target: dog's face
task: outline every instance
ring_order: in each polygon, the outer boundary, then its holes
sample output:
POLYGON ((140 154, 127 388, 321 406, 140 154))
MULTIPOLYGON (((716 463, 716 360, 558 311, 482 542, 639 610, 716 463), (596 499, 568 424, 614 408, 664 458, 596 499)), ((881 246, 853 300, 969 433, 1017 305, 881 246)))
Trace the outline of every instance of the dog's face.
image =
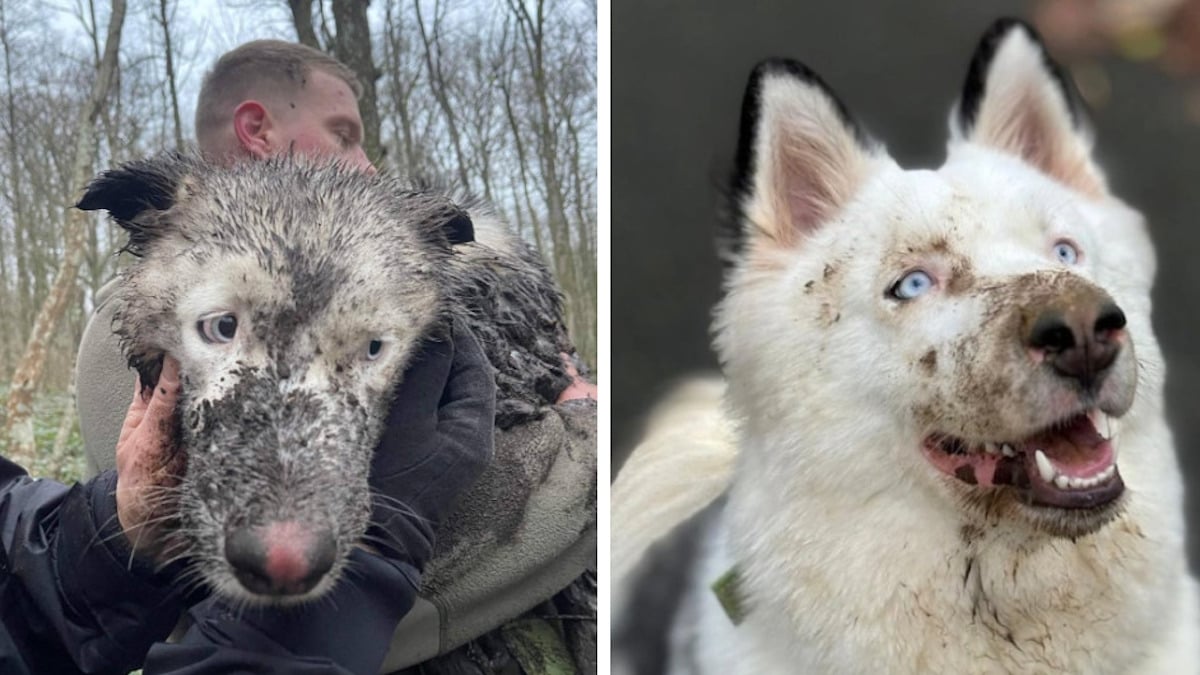
POLYGON ((370 514, 369 467, 396 384, 421 337, 428 333, 441 311, 448 247, 438 225, 462 215, 444 198, 404 190, 386 179, 277 161, 221 170, 190 159, 169 157, 130 165, 104 175, 92 184, 81 206, 107 209, 131 234, 130 248, 138 258, 122 274, 116 297, 115 329, 144 384, 154 381, 165 352, 180 361, 179 444, 189 460, 179 496, 176 551, 190 555, 200 576, 217 592, 247 601, 286 602, 320 596, 339 575, 347 554, 365 532, 370 514))
POLYGON ((1121 509, 1124 485, 1117 463, 1123 423, 1136 416, 1139 388, 1158 388, 1157 358, 1149 317, 1149 293, 1154 271, 1154 256, 1140 216, 1111 196, 1090 155, 1091 140, 1061 76, 1031 32, 1017 24, 1001 24, 982 43, 951 124, 953 136, 946 164, 937 171, 905 171, 865 137, 821 81, 797 63, 771 62, 758 68, 747 93, 739 158, 741 229, 733 234, 728 295, 717 312, 717 346, 730 380, 731 400, 750 434, 781 433, 825 439, 792 466, 827 485, 853 485, 863 491, 911 481, 962 508, 992 514, 1060 536, 1081 536, 1105 526, 1121 509))

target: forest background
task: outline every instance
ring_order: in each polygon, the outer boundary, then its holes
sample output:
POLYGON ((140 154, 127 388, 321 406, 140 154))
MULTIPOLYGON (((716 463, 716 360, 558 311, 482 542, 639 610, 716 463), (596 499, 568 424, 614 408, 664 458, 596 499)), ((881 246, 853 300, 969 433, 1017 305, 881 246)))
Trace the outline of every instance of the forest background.
POLYGON ((133 159, 185 146, 192 140, 195 99, 205 72, 220 54, 253 38, 297 40, 331 53, 356 71, 366 90, 360 101, 367 155, 383 170, 467 189, 489 200, 523 238, 541 253, 562 285, 572 339, 593 370, 596 363, 596 0, 276 0, 265 2, 239 0, 62 0, 56 3, 0 0, 0 307, 0 454, 28 468, 31 474, 71 481, 80 477, 83 465, 74 404, 73 374, 77 347, 99 290, 125 262, 120 231, 105 218, 71 209, 85 183, 99 170, 133 159))

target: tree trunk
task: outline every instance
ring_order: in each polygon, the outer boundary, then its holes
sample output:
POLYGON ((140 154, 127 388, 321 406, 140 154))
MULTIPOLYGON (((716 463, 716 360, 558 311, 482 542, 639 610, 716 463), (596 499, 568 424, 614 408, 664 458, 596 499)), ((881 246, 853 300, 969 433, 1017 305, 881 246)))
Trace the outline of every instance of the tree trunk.
MULTIPOLYGON (((48 344, 70 298, 84 250, 90 215, 73 208, 67 210, 67 222, 63 260, 52 286, 37 316, 25 350, 15 369, 10 390, 4 435, 8 440, 8 453, 11 460, 27 466, 35 453, 32 418, 33 396, 43 372, 48 344)), ((96 126, 117 69, 119 47, 126 7, 125 0, 112 0, 112 8, 103 57, 97 68, 97 75, 88 98, 77 119, 78 134, 71 174, 73 184, 81 188, 92 175, 97 143, 96 126)))
POLYGON ((293 20, 299 42, 312 48, 321 50, 322 48, 317 39, 312 22, 312 0, 288 0, 288 4, 293 20))
MULTIPOLYGON (((585 305, 576 262, 576 253, 565 205, 566 197, 558 158, 559 152, 557 132, 553 125, 554 113, 550 106, 548 77, 545 65, 545 6, 543 0, 538 0, 533 15, 522 0, 508 0, 509 7, 517 21, 518 33, 522 41, 536 104, 534 119, 535 129, 534 137, 545 198, 547 228, 553 249, 551 260, 555 274, 567 297, 565 307, 573 343, 591 346, 591 322, 587 317, 595 311, 585 305)), ((595 355, 593 349, 583 353, 588 363, 594 363, 595 355)))
POLYGON ((469 189, 470 185, 455 114, 449 100, 446 81, 442 71, 440 57, 435 61, 433 54, 433 46, 437 44, 440 28, 440 3, 435 3, 435 8, 432 27, 432 39, 426 29, 420 9, 420 0, 413 0, 418 28, 422 41, 430 88, 443 113, 454 151, 458 176, 462 189, 469 189))
POLYGON ((25 226, 26 220, 21 181, 22 173, 18 153, 20 133, 17 128, 17 93, 12 70, 12 44, 8 19, 4 5, 0 2, 0 44, 3 48, 5 67, 7 133, 9 191, 13 222, 16 282, 16 304, 14 308, 18 331, 28 326, 29 314, 28 303, 30 294, 25 226))
POLYGON ((337 59, 354 71, 362 86, 363 92, 358 102, 363 125, 363 147, 369 159, 378 165, 384 157, 380 137, 380 120, 377 103, 376 83, 381 73, 376 69, 373 59, 370 27, 367 15, 369 0, 339 0, 332 3, 336 32, 332 52, 337 59))
POLYGON ((417 154, 414 141, 415 137, 412 112, 409 105, 420 74, 414 73, 412 77, 405 79, 409 69, 404 59, 404 28, 403 17, 393 11, 403 13, 403 8, 398 6, 394 0, 389 0, 385 10, 384 57, 384 67, 388 73, 392 108, 399 118, 398 130, 400 137, 399 142, 402 156, 392 161, 407 175, 421 175, 425 168, 424 163, 417 154))
POLYGON ((176 151, 182 152, 184 148, 184 142, 182 132, 177 90, 172 43, 169 22, 168 0, 159 0, 158 8, 159 12, 155 18, 159 23, 163 33, 165 53, 165 63, 168 86, 173 118, 175 147, 176 151))
POLYGON ((68 446, 71 434, 75 426, 75 407, 74 402, 76 391, 74 376, 72 374, 67 392, 67 403, 64 407, 51 452, 50 472, 55 476, 61 475, 68 455, 68 446))

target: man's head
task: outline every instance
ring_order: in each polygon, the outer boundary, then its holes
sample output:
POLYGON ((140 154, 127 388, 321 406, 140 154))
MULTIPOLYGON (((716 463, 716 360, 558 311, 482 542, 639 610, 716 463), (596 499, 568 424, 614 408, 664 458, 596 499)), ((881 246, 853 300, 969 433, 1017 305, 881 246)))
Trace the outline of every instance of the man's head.
POLYGON ((357 102, 362 87, 352 71, 332 57, 304 45, 273 40, 260 40, 247 43, 223 55, 205 77, 197 104, 195 127, 200 150, 212 160, 224 163, 245 159, 258 159, 289 152, 316 158, 336 158, 355 168, 375 171, 362 148, 362 124, 357 102))

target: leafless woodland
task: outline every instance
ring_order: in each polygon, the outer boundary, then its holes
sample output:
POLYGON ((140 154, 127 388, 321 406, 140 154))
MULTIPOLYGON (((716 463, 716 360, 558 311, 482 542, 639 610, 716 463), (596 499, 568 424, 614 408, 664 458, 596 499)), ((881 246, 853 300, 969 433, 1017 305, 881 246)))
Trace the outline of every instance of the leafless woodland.
POLYGON ((75 351, 98 290, 120 266, 118 234, 106 220, 70 209, 87 179, 97 170, 122 161, 185 145, 191 136, 194 101, 204 71, 220 53, 247 40, 265 37, 298 40, 332 53, 354 69, 366 86, 360 103, 369 155, 381 168, 445 185, 463 185, 491 201, 550 264, 566 293, 568 315, 575 343, 590 364, 596 360, 596 5, 594 0, 278 0, 269 3, 240 0, 58 0, 57 4, 18 0, 0 0, 0 307, 0 432, 0 451, 39 474, 70 478, 78 474, 78 442, 71 401, 75 351))

